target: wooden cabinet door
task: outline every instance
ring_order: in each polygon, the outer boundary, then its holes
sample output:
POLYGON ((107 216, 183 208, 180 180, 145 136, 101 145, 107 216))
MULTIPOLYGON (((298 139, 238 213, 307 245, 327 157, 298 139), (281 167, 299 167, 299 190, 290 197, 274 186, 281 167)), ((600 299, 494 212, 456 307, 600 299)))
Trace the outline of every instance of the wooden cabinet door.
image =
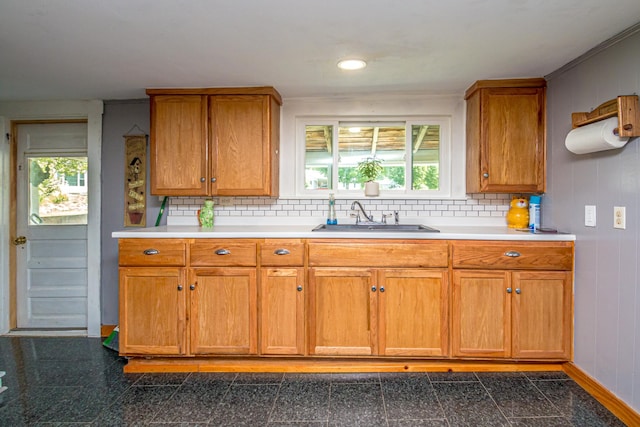
POLYGON ((374 291, 373 273, 371 269, 357 268, 311 268, 309 272, 309 351, 310 355, 369 355, 376 354, 377 333, 376 329, 377 321, 377 286, 374 291))
POLYGON ((513 272, 512 312, 513 322, 513 358, 531 358, 536 359, 545 358, 569 360, 571 355, 572 305, 572 281, 570 272, 513 272))
POLYGON ((223 196, 231 195, 238 196, 253 196, 272 195, 272 169, 270 139, 270 97, 263 95, 218 95, 210 97, 211 138, 213 145, 211 164, 212 194, 223 196))
POLYGON ((191 269, 189 285, 190 329, 190 346, 191 354, 257 354, 257 285, 255 268, 211 268, 209 269, 191 269))
POLYGON ((511 357, 511 308, 510 303, 511 277, 508 271, 454 270, 453 275, 452 314, 452 329, 451 333, 452 347, 452 355, 458 357, 511 357))
POLYGON ((151 97, 151 116, 150 163, 151 194, 176 196, 189 195, 207 195, 209 190, 207 135, 207 97, 195 95, 159 95, 151 97))
POLYGON ((390 356, 448 356, 448 307, 449 303, 448 292, 448 270, 406 269, 387 269, 378 272, 379 293, 378 297, 379 311, 379 354, 390 356))
POLYGON ((186 327, 185 306, 186 287, 184 283, 184 270, 179 268, 136 268, 119 268, 119 350, 121 355, 149 354, 154 355, 177 355, 184 354, 186 350, 185 343, 186 327))
POLYGON ((305 302, 304 293, 304 268, 282 267, 284 268, 262 268, 260 284, 260 304, 261 320, 260 325, 261 335, 260 354, 299 355, 304 354, 304 306, 305 302))
POLYGON ((486 192, 522 192, 535 193, 544 191, 545 155, 544 88, 492 88, 483 90, 481 101, 482 129, 481 156, 482 190, 486 192))

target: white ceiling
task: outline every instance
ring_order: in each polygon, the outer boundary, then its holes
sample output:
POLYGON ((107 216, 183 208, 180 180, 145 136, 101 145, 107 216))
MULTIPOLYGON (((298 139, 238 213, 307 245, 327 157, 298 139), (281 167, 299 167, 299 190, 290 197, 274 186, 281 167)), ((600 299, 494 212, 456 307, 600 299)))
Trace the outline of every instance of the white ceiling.
POLYGON ((477 79, 545 76, 609 38, 640 22, 640 0, 182 0, 0 0, 0 100, 116 99, 143 98, 146 87, 209 87, 274 85, 285 98, 395 92, 461 93, 477 79), (362 71, 347 72, 336 69, 337 60, 348 57, 365 58, 370 65, 362 71))

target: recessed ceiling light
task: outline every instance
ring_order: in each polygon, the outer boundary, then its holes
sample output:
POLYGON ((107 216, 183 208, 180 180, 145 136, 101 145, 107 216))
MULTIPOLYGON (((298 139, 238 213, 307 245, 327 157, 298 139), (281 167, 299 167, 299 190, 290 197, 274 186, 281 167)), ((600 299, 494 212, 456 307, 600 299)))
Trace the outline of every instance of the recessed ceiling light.
POLYGON ((363 60, 357 59, 346 59, 338 62, 337 66, 341 69, 346 70, 358 70, 366 67, 367 63, 363 60))

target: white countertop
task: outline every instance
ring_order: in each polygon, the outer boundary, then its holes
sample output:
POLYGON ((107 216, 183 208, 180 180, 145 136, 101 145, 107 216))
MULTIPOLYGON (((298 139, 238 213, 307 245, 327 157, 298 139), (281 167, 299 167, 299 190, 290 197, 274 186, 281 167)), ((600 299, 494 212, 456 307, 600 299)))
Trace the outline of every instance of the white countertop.
POLYGON ((311 231, 314 226, 319 224, 312 225, 217 225, 209 229, 204 229, 198 226, 186 225, 177 225, 132 229, 112 232, 112 238, 290 238, 379 239, 428 239, 451 240, 510 240, 533 241, 575 241, 576 236, 571 234, 557 233, 534 233, 510 229, 505 226, 431 226, 441 231, 437 233, 431 232, 331 232, 311 231))

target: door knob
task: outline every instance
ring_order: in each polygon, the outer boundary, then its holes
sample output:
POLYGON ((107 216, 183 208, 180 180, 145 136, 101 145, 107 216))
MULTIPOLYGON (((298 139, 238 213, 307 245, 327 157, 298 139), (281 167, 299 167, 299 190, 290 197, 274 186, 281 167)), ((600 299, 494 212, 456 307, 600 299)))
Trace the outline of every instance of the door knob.
POLYGON ((26 244, 27 240, 26 236, 19 236, 13 240, 13 244, 16 245, 22 245, 26 244))

